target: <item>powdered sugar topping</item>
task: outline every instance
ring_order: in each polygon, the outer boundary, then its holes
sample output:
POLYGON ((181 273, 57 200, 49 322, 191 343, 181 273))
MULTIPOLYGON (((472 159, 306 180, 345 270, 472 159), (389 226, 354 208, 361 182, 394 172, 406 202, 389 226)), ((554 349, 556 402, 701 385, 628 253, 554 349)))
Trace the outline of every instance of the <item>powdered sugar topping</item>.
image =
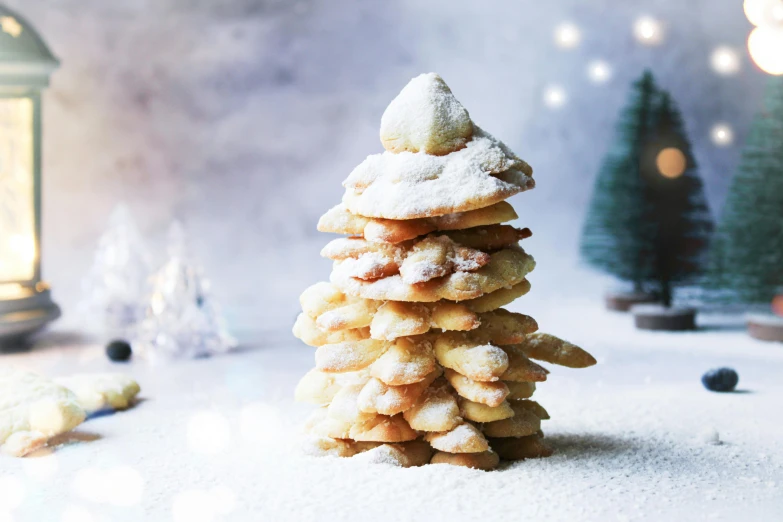
POLYGON ((467 110, 463 107, 440 76, 434 73, 420 75, 410 81, 390 104, 382 116, 380 135, 382 143, 387 150, 394 152, 410 151, 441 155, 463 148, 473 133, 473 125, 467 110))

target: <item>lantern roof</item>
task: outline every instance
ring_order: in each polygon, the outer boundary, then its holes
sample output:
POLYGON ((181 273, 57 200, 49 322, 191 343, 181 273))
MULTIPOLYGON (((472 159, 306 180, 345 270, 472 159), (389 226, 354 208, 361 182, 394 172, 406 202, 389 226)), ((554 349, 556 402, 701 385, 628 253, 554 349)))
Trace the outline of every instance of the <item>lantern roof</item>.
POLYGON ((0 85, 39 87, 44 87, 48 84, 49 76, 58 67, 59 63, 35 29, 22 17, 7 7, 0 5, 0 85))

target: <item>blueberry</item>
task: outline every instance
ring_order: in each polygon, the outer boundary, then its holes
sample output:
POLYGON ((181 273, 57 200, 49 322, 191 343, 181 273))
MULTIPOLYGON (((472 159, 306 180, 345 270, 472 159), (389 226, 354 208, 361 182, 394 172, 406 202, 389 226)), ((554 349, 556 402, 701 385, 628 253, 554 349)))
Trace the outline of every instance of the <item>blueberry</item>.
POLYGON ((704 386, 709 390, 717 392, 726 392, 733 391, 737 385, 739 378, 737 372, 730 368, 719 368, 717 369, 713 369, 705 373, 701 379, 704 386))
POLYGON ((127 341, 121 340, 113 340, 106 346, 106 353, 109 359, 116 362, 124 362, 130 359, 132 352, 131 346, 127 341))

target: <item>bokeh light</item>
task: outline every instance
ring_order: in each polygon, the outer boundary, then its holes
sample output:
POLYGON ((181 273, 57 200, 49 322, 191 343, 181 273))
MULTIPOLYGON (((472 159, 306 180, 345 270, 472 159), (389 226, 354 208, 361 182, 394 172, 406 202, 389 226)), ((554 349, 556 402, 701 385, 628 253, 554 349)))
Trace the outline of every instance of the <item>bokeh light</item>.
POLYGON ((25 495, 25 486, 21 480, 10 476, 0 476, 0 513, 5 512, 9 513, 16 509, 23 503, 25 495))
POLYGON ((783 317, 783 294, 774 297, 772 301, 772 309, 775 314, 779 316, 783 317))
POLYGON ((235 510, 237 502, 237 494, 227 486, 218 486, 209 491, 212 502, 213 510, 222 515, 227 515, 235 510))
POLYGON ((174 498, 172 504, 172 517, 175 522, 213 522, 231 513, 236 508, 237 497, 232 490, 224 486, 219 486, 210 490, 188 490, 178 494, 174 498))
POLYGON ((744 12, 749 22, 756 26, 763 25, 764 15, 764 11, 768 0, 744 0, 743 7, 744 12))
POLYGON ((710 136, 713 143, 718 146, 727 146, 733 143, 734 137, 732 128, 726 123, 717 123, 712 128, 710 132, 710 136))
POLYGON ((224 415, 214 411, 202 411, 193 415, 188 422, 187 427, 187 445, 193 452, 209 455, 217 454, 226 450, 231 440, 231 432, 229 424, 224 415))
POLYGON ((140 473, 130 466, 119 466, 105 470, 97 467, 89 467, 79 470, 74 476, 72 484, 72 491, 75 496, 94 503, 103 503, 121 507, 128 507, 133 506, 141 502, 144 490, 144 481, 140 473))
POLYGON ((758 67, 769 74, 776 75, 783 75, 783 29, 777 29, 762 27, 756 27, 750 34, 748 41, 748 49, 751 57, 758 67))
POLYGON ((663 27, 660 21, 650 16, 642 16, 635 21, 633 29, 636 39, 640 42, 646 45, 659 45, 663 40, 663 27))
POLYGON ((75 505, 67 505, 63 511, 60 520, 62 522, 92 522, 95 520, 91 512, 81 506, 75 505))
POLYGON ((241 409, 239 420, 239 426, 241 437, 246 441, 255 444, 280 440, 284 435, 283 425, 280 413, 273 406, 260 402, 247 405, 241 409))
POLYGON ((668 147, 660 151, 656 158, 656 165, 662 176, 673 179, 679 177, 685 172, 686 166, 686 159, 683 153, 678 148, 668 147))
POLYGON ((743 4, 743 9, 747 18, 754 26, 761 27, 766 27, 770 26, 783 25, 783 0, 745 0, 743 4))
POLYGON ((566 104, 567 100, 567 95, 564 89, 558 85, 552 85, 545 88, 543 98, 546 105, 551 108, 556 109, 560 108, 566 104))
POLYGON ((577 47, 581 40, 581 32, 577 26, 570 22, 564 22, 556 27, 554 35, 556 45, 561 48, 566 49, 571 49, 577 47))
POLYGON ((725 46, 719 46, 711 53, 710 61, 712 69, 719 74, 727 76, 736 74, 740 69, 740 56, 738 52, 732 48, 725 46))
POLYGON ((126 507, 130 507, 139 504, 143 498, 144 488, 144 481, 140 473, 133 468, 128 466, 120 466, 107 471, 105 475, 105 481, 110 485, 107 489, 106 502, 115 506, 126 507))
POLYGON ((74 474, 73 480, 71 485, 72 493, 82 499, 97 503, 103 503, 106 496, 105 490, 106 486, 104 474, 101 469, 94 467, 85 467, 74 474))
POLYGON ((588 64, 587 71, 590 81, 597 84, 604 84, 610 80, 613 72, 611 66, 606 62, 602 60, 594 60, 588 64))

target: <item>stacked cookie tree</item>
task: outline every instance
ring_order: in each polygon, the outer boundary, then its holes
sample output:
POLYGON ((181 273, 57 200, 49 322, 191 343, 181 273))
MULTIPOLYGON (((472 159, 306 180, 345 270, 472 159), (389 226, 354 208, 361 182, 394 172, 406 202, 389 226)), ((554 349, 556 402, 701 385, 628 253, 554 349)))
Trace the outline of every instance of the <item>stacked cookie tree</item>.
POLYGON ((303 310, 294 327, 294 335, 315 348, 316 367, 298 383, 296 399, 320 405, 307 423, 310 453, 365 458, 408 466, 439 462, 492 470, 502 459, 513 460, 551 455, 539 426, 549 414, 530 397, 549 372, 531 359, 574 367, 588 367, 596 361, 580 348, 550 335, 538 333, 534 318, 501 308, 530 290, 526 275, 534 269, 534 260, 518 245, 531 231, 505 224, 518 216, 505 199, 534 187, 531 168, 499 141, 475 125, 438 74, 425 74, 413 79, 390 104, 381 120, 381 139, 386 152, 370 156, 346 178, 343 203, 329 210, 319 221, 318 231, 350 235, 330 242, 321 253, 335 263, 329 282, 316 283, 300 297, 303 310))

